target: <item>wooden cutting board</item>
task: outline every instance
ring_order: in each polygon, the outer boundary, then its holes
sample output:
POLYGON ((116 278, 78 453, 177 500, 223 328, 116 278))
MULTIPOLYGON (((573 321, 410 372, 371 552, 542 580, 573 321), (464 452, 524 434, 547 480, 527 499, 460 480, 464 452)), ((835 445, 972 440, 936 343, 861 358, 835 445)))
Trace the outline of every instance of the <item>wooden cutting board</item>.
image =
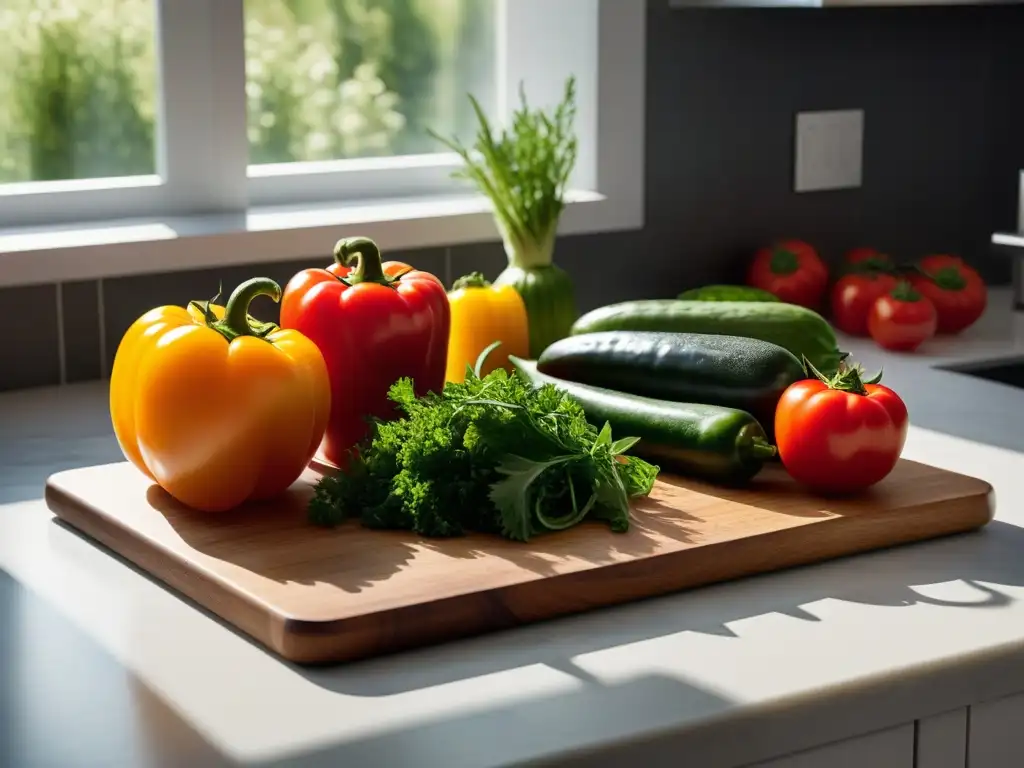
POLYGON ((493 630, 705 584, 981 527, 992 518, 992 487, 980 480, 903 459, 887 479, 857 499, 825 500, 800 491, 778 465, 766 468, 747 490, 731 490, 663 475, 649 498, 637 504, 629 533, 615 534, 596 522, 521 544, 482 534, 438 541, 402 532, 371 531, 351 522, 331 531, 312 526, 305 521, 305 505, 318 474, 310 470, 279 500, 218 515, 199 514, 180 505, 126 462, 57 473, 47 481, 46 501, 56 515, 288 659, 303 663, 349 660, 493 630))

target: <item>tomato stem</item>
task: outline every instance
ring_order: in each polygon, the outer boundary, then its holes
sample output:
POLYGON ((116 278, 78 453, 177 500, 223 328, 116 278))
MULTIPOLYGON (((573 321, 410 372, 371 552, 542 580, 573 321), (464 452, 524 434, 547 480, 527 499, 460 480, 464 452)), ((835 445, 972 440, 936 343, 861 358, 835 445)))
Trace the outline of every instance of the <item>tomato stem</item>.
POLYGON ((878 372, 873 376, 867 379, 863 379, 863 373, 858 374, 861 375, 863 384, 866 385, 870 384, 872 385, 880 383, 883 373, 883 369, 880 368, 878 372))
POLYGON ((831 389, 848 392, 853 394, 868 395, 865 385, 880 383, 882 376, 881 370, 871 378, 864 380, 864 369, 859 365, 851 365, 841 362, 838 370, 835 375, 830 378, 826 376, 814 367, 807 357, 803 355, 803 363, 805 371, 810 375, 827 385, 831 389))
POLYGON ((932 273, 925 274, 939 287, 945 290, 956 291, 962 290, 968 285, 959 270, 954 266, 946 266, 932 273))
POLYGON ((777 248, 773 250, 770 262, 770 268, 773 273, 779 275, 785 275, 795 273, 799 267, 799 260, 796 254, 789 250, 784 248, 777 248))
POLYGON ((912 303, 921 300, 921 295, 907 280, 900 280, 889 294, 898 301, 912 303))
POLYGON ((854 264, 848 266, 845 270, 846 274, 854 274, 863 276, 870 279, 876 279, 882 276, 889 275, 894 275, 898 273, 900 268, 896 265, 888 261, 875 257, 870 257, 854 264))
POLYGON ((858 274, 873 278, 883 275, 897 274, 900 270, 900 266, 887 254, 873 249, 867 249, 869 253, 855 261, 843 263, 843 274, 858 274))
POLYGON ((336 243, 333 255, 337 264, 344 266, 356 265, 343 281, 351 285, 367 282, 372 282, 390 286, 392 280, 384 273, 383 269, 380 249, 372 239, 364 237, 343 238, 336 243))

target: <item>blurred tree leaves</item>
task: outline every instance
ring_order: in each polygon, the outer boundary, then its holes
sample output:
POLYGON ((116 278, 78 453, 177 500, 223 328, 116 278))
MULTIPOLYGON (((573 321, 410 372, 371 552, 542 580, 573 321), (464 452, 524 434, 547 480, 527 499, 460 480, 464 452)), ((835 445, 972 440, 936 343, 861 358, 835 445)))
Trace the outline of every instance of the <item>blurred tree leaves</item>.
POLYGON ((0 13, 0 29, 8 45, 0 57, 0 154, 0 181, 52 180, 154 173, 153 130, 154 46, 152 40, 152 9, 149 0, 91 0, 87 14, 72 0, 34 4, 25 3, 0 13), (120 10, 132 10, 140 24, 120 24, 120 10))
MULTIPOLYGON (((459 132, 468 121, 466 92, 472 91, 486 104, 493 104, 495 85, 494 0, 246 0, 246 56, 250 163, 303 161, 441 151, 425 132, 428 125, 446 133, 459 132)), ((0 182, 136 175, 155 172, 156 77, 154 0, 5 0, 0 11, 0 33, 7 44, 0 48, 0 182)))

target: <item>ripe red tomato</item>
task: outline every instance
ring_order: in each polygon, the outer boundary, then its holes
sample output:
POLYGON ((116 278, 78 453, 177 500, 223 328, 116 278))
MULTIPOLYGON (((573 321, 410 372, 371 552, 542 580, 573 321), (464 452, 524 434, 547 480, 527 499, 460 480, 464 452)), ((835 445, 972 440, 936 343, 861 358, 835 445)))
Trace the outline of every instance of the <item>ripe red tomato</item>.
POLYGON ((831 294, 831 306, 834 325, 843 332, 857 336, 866 336, 868 332, 868 314, 877 299, 894 288, 897 282, 895 277, 885 273, 872 271, 864 272, 856 271, 841 277, 834 285, 831 294))
POLYGON ((896 287, 876 300, 868 316, 868 327, 871 337, 883 348, 896 351, 914 351, 921 343, 934 336, 937 326, 937 312, 931 301, 923 296, 906 281, 898 283, 896 287))
POLYGON ((748 270, 747 281, 749 285, 768 291, 784 302, 815 308, 819 306, 828 283, 828 270, 812 246, 797 240, 787 240, 758 251, 748 270))
POLYGON ((946 255, 932 255, 919 260, 918 267, 924 274, 914 275, 909 278, 915 289, 932 302, 938 314, 937 332, 944 334, 955 334, 969 327, 979 319, 987 306, 987 290, 983 280, 976 271, 957 257, 946 255))
POLYGON ((846 253, 844 257, 844 263, 849 266, 857 266, 863 269, 870 269, 882 271, 887 271, 893 267, 893 261, 887 254, 870 247, 855 248, 846 253))
POLYGON ((846 368, 830 380, 820 375, 794 383, 784 392, 776 409, 775 438, 782 464, 793 478, 819 492, 837 494, 851 493, 874 485, 890 473, 900 457, 907 435, 909 423, 906 406, 894 391, 880 384, 863 382, 858 368, 846 368))

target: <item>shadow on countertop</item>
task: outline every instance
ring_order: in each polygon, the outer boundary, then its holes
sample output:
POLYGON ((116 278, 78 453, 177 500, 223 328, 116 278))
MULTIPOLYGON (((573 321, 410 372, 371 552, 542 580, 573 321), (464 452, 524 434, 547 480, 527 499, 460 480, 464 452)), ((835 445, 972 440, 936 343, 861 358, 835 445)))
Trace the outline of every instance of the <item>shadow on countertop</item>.
POLYGON ((42 499, 47 478, 55 472, 100 464, 123 461, 124 457, 114 436, 108 409, 105 381, 4 393, 0 425, 0 505, 42 499))
MULTIPOLYGON (((998 587, 1024 587, 1024 529, 996 520, 980 530, 701 587, 673 595, 657 597, 366 660, 334 665, 304 666, 285 661, 177 591, 174 595, 317 686, 348 696, 367 697, 389 696, 538 664, 566 672, 583 681, 596 682, 571 662, 580 655, 684 632, 692 632, 728 638, 742 637, 729 626, 743 620, 774 613, 805 621, 822 621, 809 607, 825 599, 885 607, 925 604, 964 609, 968 621, 970 612, 1005 607, 1014 601, 998 587), (944 601, 918 591, 914 586, 960 581, 972 590, 974 596, 963 601, 944 601), (681 609, 677 597, 688 593, 701 599, 688 601, 681 609)), ((160 582, 103 546, 83 537, 152 582, 160 582)), ((55 518, 54 526, 79 535, 75 529, 55 518)))
POLYGON ((0 766, 200 766, 207 768, 231 764, 149 687, 65 616, 0 569, 0 669, 5 671, 0 677, 0 766))
POLYGON ((579 676, 570 659, 589 653, 682 632, 694 632, 730 638, 740 637, 729 625, 750 618, 776 613, 805 621, 822 621, 806 606, 828 599, 878 606, 896 607, 923 604, 960 608, 968 612, 1005 607, 1014 600, 999 590, 999 586, 1024 587, 1024 529, 995 520, 980 531, 862 554, 699 588, 700 601, 689 601, 683 611, 673 597, 659 597, 429 648, 336 667, 303 667, 292 665, 296 672, 324 688, 354 696, 385 696, 540 663, 579 676), (975 597, 958 603, 936 599, 914 589, 914 585, 933 584, 962 581, 974 591, 975 597))
POLYGON ((233 766, 293 767, 340 766, 444 765, 448 768, 476 768, 505 765, 521 758, 562 751, 560 742, 578 729, 592 730, 592 718, 612 719, 609 735, 658 723, 638 723, 621 714, 631 704, 655 705, 669 719, 690 712, 724 712, 732 702, 675 678, 650 676, 614 685, 593 685, 463 715, 456 715, 282 759, 240 762, 223 753, 142 680, 61 613, 0 568, 0 668, 15 673, 0 679, 0 766, 63 766, 80 765, 218 768, 233 766), (486 733, 507 731, 510 718, 516 722, 515 752, 494 748, 495 740, 486 733), (557 719, 561 726, 553 731, 548 725, 557 719))
MULTIPOLYGON (((362 765, 386 751, 400 764, 495 765, 507 756, 473 752, 488 741, 486 733, 511 728, 522 734, 524 759, 543 748, 537 741, 552 737, 544 724, 557 719, 568 730, 586 727, 587 716, 617 722, 625 727, 658 729, 659 722, 636 724, 633 712, 664 711, 673 721, 690 708, 708 715, 731 708, 728 699, 672 676, 646 676, 608 685, 577 666, 572 660, 586 654, 684 632, 740 639, 743 631, 732 627, 746 619, 774 613, 802 621, 822 621, 812 605, 826 599, 897 608, 921 603, 961 608, 966 622, 975 611, 1008 606, 1014 599, 999 588, 1024 586, 1024 529, 996 520, 978 532, 894 548, 701 588, 699 598, 661 597, 366 661, 330 667, 299 667, 263 651, 312 684, 341 695, 366 698, 391 696, 533 665, 543 665, 575 677, 581 686, 571 691, 531 699, 471 714, 454 715, 274 764, 314 768, 320 765, 362 765), (914 586, 962 581, 974 594, 963 602, 943 602, 918 591, 914 586), (459 746, 471 731, 473 745, 459 746)), ((125 729, 181 731, 184 744, 194 744, 197 766, 226 764, 226 760, 158 699, 147 705, 130 696, 132 715, 111 713, 111 723, 122 718, 126 725, 104 738, 127 738, 125 729)), ((80 645, 76 640, 73 651, 50 651, 46 659, 60 671, 88 663, 122 686, 143 686, 112 659, 75 661, 80 645)), ((0 621, 0 659, 16 658, 24 620, 0 621)), ((0 711, 0 746, 22 748, 26 744, 7 737, 27 723, 16 707, 0 711)), ((5 574, 0 571, 0 607, 23 602, 39 603, 5 574)), ((50 716, 49 727, 74 716, 75 707, 95 707, 95 698, 85 700, 50 716)), ((942 423, 920 418, 915 425, 955 435, 942 423)), ((233 628, 179 595, 182 600, 235 633, 233 628)), ((962 409, 950 408, 950 420, 968 421, 962 409)), ((991 438, 958 435, 992 445, 991 438)), ((1024 434, 1018 446, 1002 446, 1024 452, 1024 434)), ((108 444, 120 459, 116 443, 110 435, 108 444)), ((613 726, 606 737, 615 740, 617 730, 613 726)), ((158 750, 174 750, 160 740, 158 750)), ((743 728, 738 725, 734 737, 742 738, 743 728)), ((110 749, 127 749, 112 741, 110 749)), ((61 634, 60 627, 43 634, 61 634)), ((139 697, 154 696, 146 689, 139 697)), ((54 526, 74 530, 57 521, 54 526)))
MULTIPOLYGON (((979 531, 701 588, 687 599, 661 597, 357 663, 327 667, 303 667, 285 662, 260 647, 262 652, 313 685, 342 696, 368 698, 394 696, 525 667, 545 666, 576 679, 571 688, 463 713, 449 713, 277 762, 259 764, 306 768, 334 765, 376 765, 384 754, 396 765, 496 766, 558 754, 558 765, 614 766, 626 757, 617 750, 630 739, 649 734, 653 750, 663 747, 687 712, 700 713, 701 729, 692 736, 711 750, 747 750, 732 764, 719 757, 705 765, 736 765, 793 745, 765 743, 765 724, 788 716, 785 710, 738 712, 729 698, 674 675, 647 674, 621 681, 606 682, 576 664, 575 659, 586 654, 685 632, 741 640, 740 621, 774 613, 802 621, 828 621, 816 615, 814 604, 827 599, 895 608, 922 603, 960 608, 967 622, 975 611, 1004 607, 1015 600, 1000 587, 1024 587, 1024 529, 995 520, 979 531), (600 757, 565 755, 579 733, 579 742, 594 735, 594 722, 600 722, 609 753, 600 757), (963 602, 940 601, 917 590, 914 585, 963 582, 971 592, 963 602), (487 745, 509 745, 513 753, 495 754, 487 745), (748 732, 755 745, 741 743, 748 732), (715 714, 731 715, 716 722, 715 714)), ((855 696, 858 708, 880 719, 893 707, 915 712, 932 701, 919 699, 921 670, 911 669, 883 685, 844 687, 814 701, 815 718, 844 707, 855 696), (865 709, 865 697, 875 704, 865 709)), ((191 725, 158 707, 139 708, 116 733, 176 729, 192 735, 191 725)), ((225 765, 225 758, 203 741, 191 747, 201 758, 188 765, 225 765)), ((978 660, 968 658, 927 672, 929 681, 960 673, 978 660)), ((805 737, 817 744, 850 735, 811 729, 805 737)), ((1019 664, 1003 674, 989 676, 1020 686, 1019 664)), ((638 764, 673 764, 663 751, 638 764)), ((68 664, 52 654, 42 657, 57 669, 69 669, 68 664)), ((3 728, 22 727, 17 717, 4 712, 3 728)), ((0 635, 7 647, 20 640, 0 625, 0 635)), ((111 659, 106 677, 128 675, 111 659)), ((231 627, 179 595, 181 599, 234 633, 231 627)), ((172 756, 176 747, 161 743, 157 748, 172 756)), ((72 528, 55 521, 53 531, 72 528)), ((828 648, 817 647, 816 655, 828 654, 828 648)), ((0 596, 5 585, 0 572, 0 596)), ((945 690, 962 690, 952 683, 945 690)))
POLYGON ((1013 601, 999 586, 1024 587, 1024 529, 996 521, 981 531, 701 589, 700 603, 660 598, 422 650, 335 668, 314 669, 293 667, 296 673, 323 687, 347 696, 388 696, 531 665, 546 665, 578 679, 573 690, 453 715, 363 739, 342 742, 286 763, 297 768, 373 763, 382 754, 395 755, 395 764, 441 764, 454 767, 505 765, 520 759, 534 765, 608 767, 623 765, 680 765, 679 724, 689 711, 700 715, 701 728, 685 731, 687 754, 700 755, 701 766, 739 765, 848 738, 850 712, 859 712, 857 727, 865 733, 962 705, 932 698, 927 690, 945 690, 969 697, 960 674, 989 680, 988 686, 1021 686, 1019 661, 986 654, 957 659, 957 665, 911 667, 892 677, 829 687, 827 696, 804 697, 793 706, 760 706, 738 712, 728 698, 673 675, 647 674, 608 684, 575 664, 574 657, 684 631, 741 639, 728 625, 773 612, 808 621, 822 621, 807 607, 825 598, 894 608, 922 603, 963 608, 965 622, 973 611, 1004 607, 1013 601), (929 597, 911 586, 962 580, 976 593, 976 598, 954 603, 929 597), (592 733, 594 721, 604 725, 602 752, 558 753, 556 741, 571 743, 577 731, 592 733), (510 728, 518 735, 513 754, 494 754, 491 745, 508 744, 510 728), (799 717, 802 745, 789 741, 794 719, 799 717), (544 751, 557 755, 533 762, 544 751))

